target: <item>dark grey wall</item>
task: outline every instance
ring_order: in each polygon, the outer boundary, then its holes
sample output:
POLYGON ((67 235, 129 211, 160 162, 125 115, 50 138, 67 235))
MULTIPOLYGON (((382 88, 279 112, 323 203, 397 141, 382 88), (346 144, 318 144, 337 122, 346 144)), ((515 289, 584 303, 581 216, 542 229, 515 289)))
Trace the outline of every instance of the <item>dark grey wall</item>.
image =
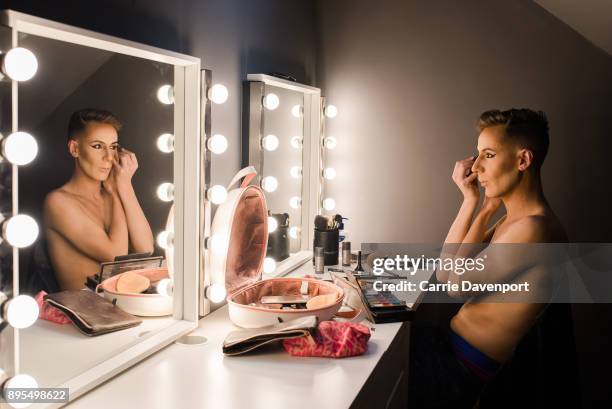
POLYGON ((212 183, 227 184, 240 166, 241 116, 241 82, 246 79, 247 73, 283 72, 292 74, 300 83, 313 84, 314 78, 314 4, 308 0, 178 0, 174 1, 154 0, 101 0, 94 3, 73 0, 37 1, 7 0, 0 2, 3 8, 9 8, 44 18, 195 56, 202 59, 202 67, 213 70, 213 82, 220 82, 228 87, 230 98, 226 104, 213 106, 212 133, 223 133, 229 140, 229 149, 223 156, 212 159, 212 183))
POLYGON ((459 205, 460 195, 450 178, 455 160, 471 156, 476 146, 475 122, 482 111, 494 108, 530 107, 544 110, 550 118, 551 146, 543 171, 545 193, 574 241, 608 241, 612 236, 612 218, 607 217, 612 187, 606 180, 612 173, 612 162, 608 158, 612 147, 609 108, 612 104, 612 57, 593 46, 564 24, 531 1, 474 0, 396 1, 337 0, 318 2, 317 83, 330 102, 338 106, 340 114, 328 123, 328 132, 338 137, 338 149, 329 155, 330 163, 338 169, 338 178, 327 185, 328 193, 337 200, 337 211, 350 218, 349 227, 353 241, 437 242, 443 239, 459 205))

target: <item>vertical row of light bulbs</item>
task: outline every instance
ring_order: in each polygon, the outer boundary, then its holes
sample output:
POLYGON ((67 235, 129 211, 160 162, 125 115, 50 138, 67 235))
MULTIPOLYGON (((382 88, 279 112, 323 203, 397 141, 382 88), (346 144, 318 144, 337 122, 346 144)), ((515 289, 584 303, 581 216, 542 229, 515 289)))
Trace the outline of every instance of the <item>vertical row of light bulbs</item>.
MULTIPOLYGON (((293 136, 290 140, 291 145, 294 149, 301 150, 303 147, 303 136, 293 136)), ((296 118, 303 118, 304 112, 304 106, 297 104, 292 107, 291 112, 292 116, 296 118)), ((299 179, 303 177, 303 171, 301 166, 294 166, 289 169, 290 176, 296 179, 299 179)), ((302 198, 298 196, 294 196, 289 199, 289 206, 293 209, 299 209, 302 205, 302 198)), ((301 233, 301 228, 298 226, 291 226, 289 229, 289 237, 297 240, 301 233)))
MULTIPOLYGON (((280 143, 278 137, 272 134, 268 134, 263 137, 261 141, 261 148, 270 152, 274 151, 278 148, 280 143)), ((265 109, 272 111, 278 108, 280 104, 280 99, 275 93, 267 93, 262 100, 262 104, 265 109)), ((261 185, 262 189, 268 192, 273 192, 278 189, 278 182, 277 178, 271 175, 262 176, 261 185)), ((276 261, 270 257, 266 257, 264 261, 263 269, 265 273, 272 273, 276 268, 276 261)), ((294 149, 301 150, 303 147, 303 136, 293 136, 290 140, 290 144, 294 149)), ((296 118, 302 118, 304 114, 304 106, 297 104, 291 107, 291 115, 296 118)), ((302 166, 293 166, 289 169, 289 173, 292 178, 299 179, 302 177, 302 166)), ((298 196, 294 196, 289 199, 289 206, 293 209, 299 209, 302 204, 302 199, 298 196)), ((268 217, 268 232, 272 234, 278 227, 278 223, 274 217, 268 217)), ((301 230, 299 226, 291 226, 289 230, 289 235, 292 239, 296 239, 300 236, 301 230)))
MULTIPOLYGON (((335 179, 337 173, 334 167, 325 167, 325 160, 321 161, 322 166, 320 170, 323 182, 335 179)), ((326 131, 322 137, 322 150, 332 150, 336 148, 337 144, 336 138, 332 136, 325 136, 326 131)), ((326 104, 323 109, 324 117, 331 119, 335 118, 338 114, 338 110, 336 106, 330 104, 326 104)), ((330 197, 323 197, 321 204, 324 209, 328 211, 334 210, 336 206, 336 203, 334 199, 330 197)), ((322 158, 326 160, 327 155, 323 153, 322 158)), ((326 127, 324 127, 325 131, 326 127)), ((322 189, 323 193, 324 189, 322 189)))
MULTIPOLYGON (((225 136, 221 134, 215 134, 206 141, 207 148, 214 154, 222 154, 227 150, 228 142, 225 136)), ((207 91, 207 98, 217 104, 221 104, 227 101, 229 94, 227 88, 221 84, 215 84, 207 91)), ((207 190, 207 198, 212 202, 216 204, 223 203, 227 196, 227 191, 222 185, 215 185, 207 190)), ((161 86, 157 91, 157 98, 162 104, 169 105, 174 104, 174 88, 170 85, 166 84, 161 86)), ((164 153, 172 153, 174 150, 174 135, 168 133, 164 133, 157 138, 157 146, 160 151, 164 153)), ((170 202, 174 200, 174 185, 169 182, 164 182, 159 185, 157 189, 157 195, 159 199, 165 202, 170 202)), ((157 235, 156 241, 159 246, 165 249, 172 248, 174 239, 172 232, 164 230, 157 235)))
MULTIPOLYGON (((226 137, 221 134, 214 134, 206 140, 206 147, 212 154, 221 155, 228 149, 228 142, 226 137)), ((224 104, 228 99, 229 93, 226 87, 221 84, 215 84, 207 90, 206 98, 216 104, 224 104)), ((227 198, 227 191, 225 187, 221 185, 214 185, 206 189, 206 196, 209 201, 218 205, 223 203, 227 198)), ((223 300, 226 294, 225 287, 219 284, 213 283, 206 288, 205 293, 206 297, 213 302, 219 302, 223 300)), ((167 202, 174 200, 174 185, 168 182, 164 182, 157 187, 157 195, 160 200, 167 202)), ((165 133, 160 135, 157 141, 157 146, 160 151, 166 153, 171 153, 174 149, 174 135, 165 133)), ((174 91, 172 85, 162 85, 157 92, 157 98, 163 104, 170 105, 174 103, 174 91)), ((157 244, 164 249, 168 249, 172 247, 174 238, 172 232, 165 230, 157 235, 157 244)), ((205 239, 206 243, 206 247, 214 251, 222 251, 226 246, 226 239, 219 237, 209 237, 205 239)))
MULTIPOLYGON (((223 154, 228 148, 228 140, 224 135, 216 133, 206 139, 206 147, 212 154, 219 155, 223 154)), ((208 100, 215 104, 220 105, 225 103, 229 97, 229 93, 226 87, 221 84, 215 84, 207 90, 207 95, 208 100)), ((206 194, 207 199, 214 204, 218 205, 224 203, 227 199, 228 193, 226 188, 221 185, 215 185, 207 187, 206 194)), ((218 283, 212 283, 205 288, 205 295, 211 302, 216 303, 223 301, 227 295, 225 285, 218 283)), ((206 248, 213 252, 221 252, 226 250, 228 245, 228 238, 217 235, 205 238, 205 244, 206 248)))
MULTIPOLYGON (((164 154, 170 154, 174 152, 175 135, 169 133, 162 133, 157 139, 156 143, 158 150, 164 154)), ((160 103, 164 105, 173 105, 175 100, 174 95, 174 89, 172 85, 166 84, 159 87, 157 91, 157 97, 160 103)), ((157 197, 164 202, 172 202, 174 199, 174 184, 170 182, 163 182, 157 187, 156 191, 157 197)), ((163 230, 157 234, 156 239, 157 245, 165 250, 169 250, 173 248, 174 242, 174 233, 170 230, 163 230)))
MULTIPOLYGON (((19 295, 10 299, 6 294, 0 292, 0 329, 5 322, 15 328, 20 329, 29 327, 37 320, 39 313, 38 305, 32 297, 25 295, 19 295)), ((0 161, 7 161, 13 165, 20 166, 29 164, 36 158, 38 151, 38 145, 35 138, 27 132, 19 131, 10 134, 6 137, 0 134, 1 155, 0 161)), ((30 215, 18 214, 8 218, 0 214, 2 235, 0 242, 6 241, 15 248, 24 248, 34 243, 38 236, 39 230, 38 224, 30 215)), ((10 50, 1 56, 2 62, 1 67, 2 71, 1 80, 6 75, 10 80, 20 82, 29 80, 36 74, 38 67, 37 57, 29 50, 22 47, 17 47, 10 50)), ((0 394, 5 396, 8 388, 34 388, 38 387, 36 380, 28 374, 17 374, 11 377, 0 367, 0 394)), ((24 407, 15 402, 14 407, 24 407)))
MULTIPOLYGON (((273 134, 269 134, 262 137, 261 142, 261 148, 266 151, 271 152, 276 151, 280 144, 279 138, 273 134)), ((264 108, 270 111, 276 110, 280 104, 280 98, 275 94, 270 92, 264 95, 262 99, 262 104, 264 108)), ((278 188, 278 179, 272 175, 262 176, 260 184, 262 189, 270 193, 276 191, 278 188)), ((276 268, 276 261, 271 257, 265 257, 263 264, 263 269, 264 273, 272 273, 276 268)), ((268 233, 273 233, 278 227, 278 223, 275 218, 268 216, 268 233)))

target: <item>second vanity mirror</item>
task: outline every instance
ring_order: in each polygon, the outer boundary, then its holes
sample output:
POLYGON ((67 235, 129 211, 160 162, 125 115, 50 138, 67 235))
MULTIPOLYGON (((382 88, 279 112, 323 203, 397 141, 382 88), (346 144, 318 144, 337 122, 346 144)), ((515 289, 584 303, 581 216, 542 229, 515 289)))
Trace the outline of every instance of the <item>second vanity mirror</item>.
MULTIPOLYGON (((135 43, 5 10, 1 34, 5 37, 2 89, 12 96, 2 99, 3 160, 1 166, 4 231, 1 254, 4 280, 7 267, 13 267, 12 283, 1 289, 11 298, 19 294, 42 297, 40 290, 53 294, 74 290, 64 305, 69 309, 81 302, 80 296, 104 289, 104 308, 117 308, 130 314, 136 325, 107 332, 104 321, 95 337, 74 325, 40 318, 24 330, 2 325, 2 354, 14 354, 13 366, 3 363, 4 376, 27 374, 41 387, 67 387, 72 399, 196 327, 199 263, 199 213, 199 151, 200 59, 135 43), (99 286, 104 280, 127 270, 139 271, 138 275, 116 280, 112 287, 99 286), (6 223, 16 220, 14 229, 6 223), (11 62, 16 68, 11 76, 11 62)), ((89 303, 81 317, 99 319, 89 303)))
POLYGON ((318 173, 320 156, 319 149, 321 130, 321 98, 320 89, 264 74, 249 74, 244 91, 244 124, 248 123, 248 127, 243 125, 243 165, 254 165, 258 173, 258 182, 264 191, 269 212, 268 223, 269 232, 267 254, 267 262, 264 266, 264 276, 282 275, 309 259, 312 255, 312 228, 317 209, 320 180, 318 173))

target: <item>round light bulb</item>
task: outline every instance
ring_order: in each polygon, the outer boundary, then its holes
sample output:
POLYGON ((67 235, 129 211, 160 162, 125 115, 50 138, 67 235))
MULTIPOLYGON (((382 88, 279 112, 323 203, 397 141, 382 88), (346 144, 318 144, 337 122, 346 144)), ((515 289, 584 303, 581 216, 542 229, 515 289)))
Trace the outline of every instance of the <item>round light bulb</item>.
POLYGON ((166 182, 161 184, 160 184, 157 189, 157 195, 159 199, 165 202, 169 202, 173 200, 174 200, 174 186, 172 183, 166 182))
POLYGON ((219 204, 224 203, 227 198, 228 193, 225 187, 224 187, 220 185, 215 185, 208 189, 207 194, 208 199, 213 203, 218 205, 219 204))
POLYGON ((278 224, 277 220, 273 217, 268 216, 268 233, 270 233, 274 232, 278 228, 278 224))
POLYGON ((2 141, 2 145, 3 155, 7 160, 16 165, 25 165, 33 161, 38 152, 38 146, 34 137, 26 132, 16 132, 11 134, 2 141))
POLYGON ((26 295, 19 295, 8 302, 6 313, 6 318, 10 325, 16 328, 21 329, 29 327, 37 320, 39 313, 39 308, 37 303, 34 298, 26 295))
POLYGON ((300 178, 302 175, 302 168, 299 166, 294 166, 290 168, 290 175, 294 178, 300 178))
POLYGON ((219 234, 215 234, 209 238, 208 247, 210 249, 214 252, 218 254, 224 253, 228 247, 228 240, 226 236, 219 234))
POLYGON ((277 149, 279 145, 279 140, 276 135, 270 134, 269 134, 262 139, 262 147, 268 151, 273 151, 277 149))
POLYGON ((169 153, 173 152, 174 148, 174 135, 173 135, 169 133, 165 133, 161 135, 160 135, 157 140, 157 146, 160 151, 164 153, 169 153))
POLYGON ((156 288, 157 293, 164 296, 172 296, 173 294, 173 280, 169 278, 164 278, 157 283, 156 288))
POLYGON ((289 203, 290 207, 294 209, 298 209, 301 205, 301 198, 297 196, 295 196, 290 198, 289 203))
POLYGON ((228 89, 224 85, 220 84, 214 84, 208 91, 208 97, 213 103, 217 104, 221 104, 225 103, 228 99, 229 95, 228 89))
POLYGON ((323 208, 326 210, 330 211, 334 209, 336 205, 335 200, 331 198, 327 198, 323 200, 323 208))
POLYGON ((2 69, 12 80, 19 81, 26 81, 32 78, 36 74, 38 67, 37 57, 28 49, 21 47, 10 49, 3 58, 2 69))
POLYGON ((336 106, 332 105, 327 105, 324 110, 325 116, 329 118, 334 118, 337 116, 338 112, 338 110, 336 106))
POLYGON ((263 272, 266 273, 273 273, 276 268, 276 262, 273 258, 269 257, 264 258, 263 267, 263 272))
POLYGON ((226 297, 227 292, 224 286, 220 284, 215 283, 210 285, 206 288, 206 296, 211 302, 216 303, 222 302, 226 297))
POLYGON ((7 241, 13 246, 19 248, 23 248, 29 246, 37 239, 39 232, 39 228, 36 222, 31 216, 21 214, 12 217, 4 224, 4 235, 7 241))
POLYGON ((327 149, 332 150, 336 148, 337 146, 337 141, 335 137, 331 136, 324 138, 324 145, 327 149))
POLYGON ((163 85, 158 89, 157 93, 157 97, 158 99, 162 104, 169 105, 174 103, 174 91, 172 86, 170 85, 163 85))
POLYGON ((337 174, 335 169, 330 167, 324 169, 323 174, 326 180, 331 180, 335 178, 337 174))
MULTIPOLYGON (((39 387, 37 381, 31 376, 27 374, 19 374, 6 381, 4 385, 4 389, 3 393, 6 397, 9 389, 35 389, 39 387)), ((8 404, 8 405, 14 408, 25 408, 30 406, 32 402, 12 402, 8 404)))
POLYGON ((222 154, 227 150, 228 146, 228 142, 225 136, 220 134, 216 134, 207 140, 207 145, 208 149, 212 152, 216 154, 222 154))
POLYGON ((174 235, 172 232, 164 230, 157 235, 156 241, 158 245, 162 248, 166 250, 172 249, 173 247, 174 235))
POLYGON ((296 239, 298 238, 300 232, 300 228, 296 226, 294 226, 289 229, 289 234, 291 238, 296 239))
POLYGON ((265 191, 270 192, 274 192, 278 187, 278 182, 276 178, 272 176, 267 176, 263 178, 261 182, 261 186, 265 191))
POLYGON ((291 110, 292 115, 297 118, 303 116, 303 107, 300 105, 294 105, 291 110))
POLYGON ((303 142, 303 138, 300 136, 295 136, 291 138, 290 143, 293 148, 297 149, 301 149, 303 142))
POLYGON ((269 93, 264 97, 263 102, 264 107, 270 110, 274 110, 279 106, 280 102, 279 98, 276 94, 272 93, 269 93))

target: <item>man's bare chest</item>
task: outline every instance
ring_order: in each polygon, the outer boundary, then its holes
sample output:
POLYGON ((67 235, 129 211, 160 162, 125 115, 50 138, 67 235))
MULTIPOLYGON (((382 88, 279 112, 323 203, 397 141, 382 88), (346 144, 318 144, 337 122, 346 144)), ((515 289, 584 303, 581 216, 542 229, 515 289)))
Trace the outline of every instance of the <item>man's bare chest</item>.
POLYGON ((109 231, 111 222, 112 212, 111 204, 106 200, 102 199, 98 201, 93 201, 82 199, 77 199, 80 208, 84 215, 107 232, 109 231))

